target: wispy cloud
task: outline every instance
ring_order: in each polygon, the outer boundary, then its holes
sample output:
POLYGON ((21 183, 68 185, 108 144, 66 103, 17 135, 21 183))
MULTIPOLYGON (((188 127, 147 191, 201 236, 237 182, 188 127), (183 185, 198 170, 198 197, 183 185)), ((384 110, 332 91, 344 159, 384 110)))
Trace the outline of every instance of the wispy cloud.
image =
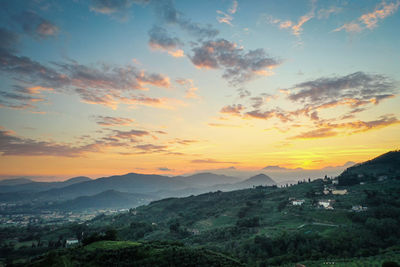
POLYGON ((187 88, 185 98, 190 98, 197 99, 201 98, 197 95, 196 91, 197 92, 199 88, 194 85, 194 81, 192 79, 188 79, 178 78, 180 79, 176 79, 176 82, 181 85, 187 88))
POLYGON ((110 127, 111 126, 127 126, 133 123, 134 120, 129 118, 118 117, 106 116, 94 116, 93 118, 98 125, 110 127))
POLYGON ((378 22, 385 19, 385 18, 394 14, 398 9, 400 5, 400 1, 398 0, 397 1, 388 3, 385 1, 380 2, 375 8, 374 11, 367 13, 363 14, 355 21, 350 22, 346 23, 332 31, 337 32, 343 30, 350 33, 357 33, 363 31, 364 29, 368 29, 372 30, 378 26, 378 22))
POLYGON ((343 10, 343 8, 335 6, 331 6, 331 7, 324 9, 325 8, 318 10, 317 15, 318 19, 326 19, 330 17, 331 15, 339 13, 343 10))
POLYGON ((199 159, 191 160, 191 163, 206 164, 227 164, 225 163, 230 164, 238 164, 238 162, 226 161, 222 161, 214 159, 213 159, 207 158, 209 159, 199 159))
POLYGON ((59 32, 59 28, 53 23, 43 18, 35 12, 31 11, 25 11, 21 13, 13 16, 14 20, 21 25, 23 31, 28 34, 34 37, 34 38, 43 39, 56 36, 59 32))
POLYGON ((319 128, 304 132, 298 135, 288 138, 291 139, 309 139, 324 138, 336 136, 340 135, 353 134, 375 130, 379 129, 400 123, 400 121, 395 117, 391 115, 385 115, 375 120, 369 121, 364 121, 358 120, 350 122, 340 123, 320 123, 319 128))
POLYGON ((331 128, 322 128, 313 130, 305 132, 290 138, 291 139, 310 139, 323 138, 336 136, 338 133, 331 128))
POLYGON ((102 14, 111 16, 111 17, 120 21, 125 21, 129 19, 130 13, 130 9, 133 4, 146 4, 150 2, 150 0, 115 0, 111 1, 107 0, 91 0, 90 9, 91 11, 102 14))
POLYGON ((296 22, 292 20, 283 20, 274 18, 270 16, 268 17, 268 21, 269 23, 278 25, 280 29, 290 29, 291 33, 297 37, 300 37, 303 31, 303 25, 310 20, 315 17, 315 0, 311 0, 311 10, 307 13, 299 18, 296 22))
POLYGON ((219 16, 217 16, 217 21, 220 23, 224 23, 229 25, 232 26, 233 15, 237 12, 238 8, 238 1, 234 0, 232 3, 232 6, 228 9, 227 13, 223 12, 224 11, 218 10, 216 11, 219 16))
POLYGON ((211 24, 204 25, 194 22, 189 18, 188 18, 181 12, 176 9, 174 4, 172 0, 160 0, 158 1, 154 1, 152 2, 155 8, 156 13, 158 18, 162 20, 165 23, 179 26, 183 30, 190 34, 199 38, 212 38, 218 35, 219 31, 213 28, 211 24))

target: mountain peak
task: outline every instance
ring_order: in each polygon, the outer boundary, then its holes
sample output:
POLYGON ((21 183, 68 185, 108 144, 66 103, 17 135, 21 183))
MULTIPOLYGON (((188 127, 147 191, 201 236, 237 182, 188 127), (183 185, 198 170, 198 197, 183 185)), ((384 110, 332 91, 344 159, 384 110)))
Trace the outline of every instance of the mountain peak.
POLYGON ((242 185, 248 186, 249 187, 261 185, 275 185, 276 183, 272 178, 267 175, 260 173, 245 180, 240 183, 242 185))

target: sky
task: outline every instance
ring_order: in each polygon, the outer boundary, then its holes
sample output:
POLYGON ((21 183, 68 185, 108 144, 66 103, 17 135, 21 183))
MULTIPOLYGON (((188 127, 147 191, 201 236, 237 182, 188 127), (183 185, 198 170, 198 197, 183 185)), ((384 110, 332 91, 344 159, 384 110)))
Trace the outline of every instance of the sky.
POLYGON ((203 170, 234 168, 238 170, 258 170, 272 165, 287 169, 319 169, 345 165, 348 161, 361 162, 391 150, 399 149, 400 133, 400 63, 400 25, 399 0, 385 1, 356 0, 338 1, 297 0, 289 1, 224 0, 215 1, 129 0, 75 0, 67 1, 45 0, 2 0, 0 19, 0 177, 20 176, 70 177, 80 175, 95 177, 133 172, 175 175, 203 170))

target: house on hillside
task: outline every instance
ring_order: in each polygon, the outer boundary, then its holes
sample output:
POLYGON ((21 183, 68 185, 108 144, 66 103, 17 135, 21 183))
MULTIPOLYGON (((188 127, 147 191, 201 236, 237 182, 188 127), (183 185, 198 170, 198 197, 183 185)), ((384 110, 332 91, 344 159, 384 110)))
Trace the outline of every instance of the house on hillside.
POLYGON ((389 177, 386 175, 382 175, 378 177, 378 181, 380 181, 380 182, 385 180, 389 177))
POLYGON ((348 193, 347 189, 341 189, 343 190, 335 189, 330 192, 335 195, 344 195, 348 193))
POLYGON ((293 206, 300 206, 304 204, 305 200, 303 199, 299 200, 293 199, 295 200, 291 200, 293 201, 291 202, 293 206))
POLYGON ((365 211, 369 208, 365 207, 364 207, 360 205, 356 205, 352 206, 352 211, 355 212, 360 212, 365 211))
POLYGON ((79 241, 76 239, 67 239, 65 245, 67 246, 65 247, 70 247, 76 245, 78 245, 79 241))
POLYGON ((320 200, 318 203, 319 206, 321 206, 326 209, 333 209, 332 205, 334 202, 334 200, 329 199, 327 200, 320 200))
POLYGON ((347 189, 337 189, 334 187, 326 186, 325 184, 323 192, 326 195, 330 194, 339 195, 344 195, 348 193, 347 189))

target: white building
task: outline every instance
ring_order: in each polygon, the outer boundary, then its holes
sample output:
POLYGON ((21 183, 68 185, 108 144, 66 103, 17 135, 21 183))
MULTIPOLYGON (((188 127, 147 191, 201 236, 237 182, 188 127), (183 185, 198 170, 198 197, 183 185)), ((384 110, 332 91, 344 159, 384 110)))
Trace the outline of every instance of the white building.
POLYGON ((326 209, 333 209, 332 205, 330 205, 334 202, 333 201, 329 199, 327 200, 321 200, 318 202, 319 206, 321 206, 325 208, 326 209))
POLYGON ((76 245, 80 242, 76 239, 67 239, 66 241, 66 245, 67 247, 75 245, 76 245))
POLYGON ((300 206, 304 204, 305 200, 303 199, 299 200, 292 200, 292 205, 296 206, 300 206))

